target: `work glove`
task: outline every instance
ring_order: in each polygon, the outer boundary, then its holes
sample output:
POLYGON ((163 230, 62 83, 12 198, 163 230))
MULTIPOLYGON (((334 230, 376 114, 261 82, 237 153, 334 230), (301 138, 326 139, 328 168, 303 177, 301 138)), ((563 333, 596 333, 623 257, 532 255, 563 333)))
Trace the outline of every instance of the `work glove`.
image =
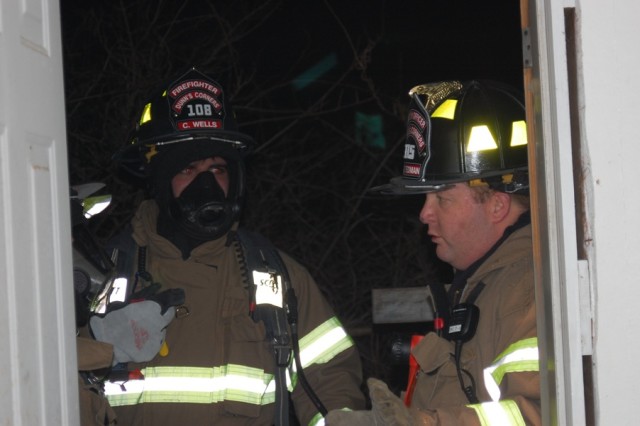
POLYGON ((89 321, 90 329, 96 340, 112 344, 114 351, 113 365, 130 362, 146 362, 152 360, 158 353, 163 345, 166 333, 166 328, 175 316, 176 306, 184 304, 184 291, 180 289, 171 289, 151 295, 144 299, 133 299, 129 302, 120 304, 112 303, 105 314, 94 314, 89 321))
POLYGON ((404 404, 401 399, 391 392, 385 383, 377 379, 369 378, 367 381, 372 407, 371 411, 353 411, 333 410, 329 412, 325 418, 325 424, 328 426, 412 426, 418 423, 412 419, 410 411, 404 404))

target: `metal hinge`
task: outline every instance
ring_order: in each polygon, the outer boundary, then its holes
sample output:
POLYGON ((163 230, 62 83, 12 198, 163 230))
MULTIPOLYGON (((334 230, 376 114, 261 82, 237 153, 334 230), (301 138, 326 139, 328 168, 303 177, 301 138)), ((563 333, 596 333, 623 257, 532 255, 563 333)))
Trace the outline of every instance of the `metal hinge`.
POLYGON ((530 30, 528 27, 522 29, 522 44, 523 62, 523 66, 525 69, 532 68, 533 64, 532 48, 531 41, 531 37, 530 30))

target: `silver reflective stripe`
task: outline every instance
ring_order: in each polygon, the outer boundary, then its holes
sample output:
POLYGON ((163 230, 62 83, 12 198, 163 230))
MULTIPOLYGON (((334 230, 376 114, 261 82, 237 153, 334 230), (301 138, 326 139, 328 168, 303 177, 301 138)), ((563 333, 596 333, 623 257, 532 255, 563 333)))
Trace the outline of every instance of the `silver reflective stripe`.
POLYGON ((502 353, 498 356, 492 365, 484 369, 484 379, 486 388, 493 401, 499 401, 501 396, 500 385, 505 374, 516 372, 535 372, 539 371, 539 355, 536 337, 519 341, 511 345, 502 353))
POLYGON ((525 422, 517 404, 512 400, 506 400, 498 402, 491 402, 469 405, 467 407, 474 409, 482 426, 525 426, 525 422))
POLYGON ((265 405, 275 401, 275 382, 272 374, 266 374, 260 369, 234 365, 223 367, 210 368, 194 367, 149 367, 141 371, 145 377, 143 380, 133 380, 122 383, 105 383, 105 393, 112 406, 130 405, 141 403, 176 402, 189 403, 215 403, 225 400, 241 402, 258 405, 265 405))
POLYGON ((303 369, 313 364, 320 364, 328 362, 337 355, 353 345, 353 341, 347 334, 337 317, 333 317, 328 320, 300 339, 300 358, 303 369))

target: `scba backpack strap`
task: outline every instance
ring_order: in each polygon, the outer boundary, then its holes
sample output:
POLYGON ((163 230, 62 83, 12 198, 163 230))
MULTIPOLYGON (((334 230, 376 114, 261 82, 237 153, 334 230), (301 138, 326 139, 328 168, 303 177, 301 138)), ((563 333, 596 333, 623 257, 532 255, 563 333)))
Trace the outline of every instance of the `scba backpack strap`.
POLYGON ((176 307, 182 305, 185 299, 184 290, 179 288, 161 290, 161 285, 153 282, 151 277, 144 269, 134 272, 133 261, 137 249, 139 259, 144 262, 146 248, 137 246, 130 233, 118 237, 116 244, 110 247, 116 268, 115 279, 107 285, 99 297, 89 320, 89 328, 96 340, 108 343, 114 346, 114 356, 113 365, 150 361, 159 353, 166 352, 165 336, 167 327, 175 316, 176 307), (138 286, 143 280, 148 285, 138 286), (141 272, 144 273, 144 279, 140 278, 141 272))
POLYGON ((259 234, 242 229, 238 229, 236 233, 237 240, 240 244, 238 255, 250 296, 250 312, 254 321, 262 321, 266 330, 266 339, 270 343, 273 353, 275 362, 276 402, 275 425, 289 425, 289 399, 286 378, 286 371, 291 361, 292 343, 288 325, 286 297, 290 295, 291 287, 287 270, 277 250, 268 239, 259 234))
POLYGON ((298 382, 321 415, 326 416, 327 410, 307 381, 301 362, 298 338, 298 311, 297 300, 285 263, 276 247, 262 235, 239 228, 234 236, 240 247, 237 254, 248 290, 251 296, 250 311, 254 321, 263 321, 266 329, 267 339, 273 348, 276 366, 276 408, 275 425, 289 425, 288 392, 286 384, 286 368, 290 364, 292 352, 296 368, 298 382))

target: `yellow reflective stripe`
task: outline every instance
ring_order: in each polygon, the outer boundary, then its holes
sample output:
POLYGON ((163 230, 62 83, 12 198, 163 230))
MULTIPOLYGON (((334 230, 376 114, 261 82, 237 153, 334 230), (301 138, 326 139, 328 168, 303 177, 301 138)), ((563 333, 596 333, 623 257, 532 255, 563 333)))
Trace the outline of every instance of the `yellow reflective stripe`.
MULTIPOLYGON (((325 419, 322 415, 321 413, 317 413, 311 420, 308 425, 311 426, 324 426, 325 424, 325 419)), ((342 411, 352 411, 349 407, 345 407, 340 410, 342 411)))
POLYGON ((501 392, 499 386, 505 374, 516 372, 535 372, 539 371, 539 354, 536 337, 521 340, 511 345, 497 357, 493 364, 484 369, 484 374, 485 386, 493 401, 499 401, 501 392))
POLYGON ((309 423, 309 426, 324 426, 325 424, 325 420, 321 413, 317 413, 311 420, 309 423))
POLYGON ((313 364, 320 364, 328 362, 337 355, 353 345, 353 340, 347 334, 340 322, 336 317, 332 317, 300 339, 300 359, 303 369, 313 364))
POLYGON ((225 400, 241 402, 257 405, 269 404, 275 402, 275 382, 272 374, 265 373, 260 369, 236 365, 229 365, 220 367, 209 368, 203 367, 149 367, 141 371, 145 377, 143 380, 133 380, 122 383, 116 383, 106 382, 105 387, 105 393, 111 405, 116 406, 144 403, 174 402, 181 403, 216 403, 225 400))
MULTIPOLYGON (((275 381, 273 375, 265 373, 262 369, 230 364, 226 366, 209 368, 205 367, 149 367, 143 370, 144 380, 134 380, 123 383, 106 383, 105 392, 111 405, 116 406, 158 402, 215 403, 227 400, 259 405, 269 404, 275 402, 275 381)), ((337 318, 333 317, 314 329, 300 340, 300 355, 302 367, 325 363, 354 344, 352 339, 348 336, 337 318)), ((287 387, 291 391, 296 384, 295 366, 292 362, 291 372, 287 372, 287 387)))
POLYGON ((515 401, 511 400, 503 400, 505 401, 480 403, 480 404, 467 405, 467 407, 474 409, 482 426, 525 426, 525 421, 515 401))

